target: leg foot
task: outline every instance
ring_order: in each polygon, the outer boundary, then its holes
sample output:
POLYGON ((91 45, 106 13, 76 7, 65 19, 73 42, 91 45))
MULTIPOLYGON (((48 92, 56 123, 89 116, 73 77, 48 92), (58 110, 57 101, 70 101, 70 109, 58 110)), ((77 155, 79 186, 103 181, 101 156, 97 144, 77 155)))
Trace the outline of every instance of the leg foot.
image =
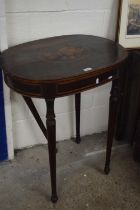
POLYGON ((54 203, 56 203, 58 199, 58 196, 56 195, 52 195, 51 197, 51 201, 54 203))
POLYGON ((81 139, 80 137, 76 137, 75 141, 78 145, 79 143, 80 145, 81 139))
POLYGON ((110 167, 106 165, 104 169, 105 174, 108 175, 110 171, 110 167))

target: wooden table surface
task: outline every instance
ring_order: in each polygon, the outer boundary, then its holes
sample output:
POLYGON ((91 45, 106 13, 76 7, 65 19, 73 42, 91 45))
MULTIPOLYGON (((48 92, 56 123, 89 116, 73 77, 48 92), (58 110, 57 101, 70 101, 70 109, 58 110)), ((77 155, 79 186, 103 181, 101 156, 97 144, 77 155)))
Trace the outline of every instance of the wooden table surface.
POLYGON ((10 48, 3 53, 2 57, 4 70, 8 73, 19 78, 29 80, 33 80, 37 82, 41 81, 52 80, 67 78, 82 75, 89 74, 83 70, 87 68, 92 68, 92 71, 96 71, 105 68, 110 67, 122 61, 126 55, 125 56, 124 50, 122 47, 109 40, 102 38, 92 36, 84 35, 71 35, 67 36, 63 36, 44 39, 23 44, 10 48))
POLYGON ((3 52, 0 57, 0 63, 2 67, 6 84, 15 91, 23 95, 26 103, 31 111, 43 133, 48 141, 48 146, 50 165, 52 192, 51 200, 56 203, 57 199, 56 176, 56 125, 54 107, 55 98, 72 94, 75 94, 76 120, 76 143, 80 143, 81 140, 80 135, 80 104, 81 92, 104 84, 108 82, 112 81, 112 87, 110 99, 110 105, 107 144, 105 168, 104 170, 107 175, 110 170, 110 163, 111 151, 117 116, 117 108, 122 95, 121 75, 124 70, 124 63, 127 57, 127 53, 124 48, 112 41, 107 39, 88 35, 68 35, 64 36, 56 37, 38 40, 12 47, 3 52), (45 99, 47 107, 46 121, 47 131, 30 97, 40 97, 45 99))

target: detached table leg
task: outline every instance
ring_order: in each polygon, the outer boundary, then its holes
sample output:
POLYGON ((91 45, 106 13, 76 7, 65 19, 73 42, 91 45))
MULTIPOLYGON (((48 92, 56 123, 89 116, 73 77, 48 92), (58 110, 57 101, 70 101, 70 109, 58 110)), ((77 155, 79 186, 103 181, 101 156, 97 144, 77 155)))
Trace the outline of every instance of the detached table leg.
POLYGON ((104 171, 107 175, 110 171, 110 163, 111 151, 112 147, 113 139, 115 132, 116 123, 117 117, 118 107, 120 95, 119 86, 119 84, 118 80, 114 80, 113 82, 112 80, 112 86, 110 98, 109 110, 109 114, 108 129, 107 144, 106 155, 106 159, 104 171))
POLYGON ((80 112, 81 98, 81 93, 77 93, 79 94, 75 94, 75 105, 76 119, 76 140, 75 140, 78 145, 81 141, 80 134, 80 112))
POLYGON ((56 125, 54 109, 54 99, 45 99, 47 107, 46 122, 48 134, 48 147, 49 153, 50 171, 51 178, 52 194, 51 199, 54 203, 58 201, 56 186, 56 125))

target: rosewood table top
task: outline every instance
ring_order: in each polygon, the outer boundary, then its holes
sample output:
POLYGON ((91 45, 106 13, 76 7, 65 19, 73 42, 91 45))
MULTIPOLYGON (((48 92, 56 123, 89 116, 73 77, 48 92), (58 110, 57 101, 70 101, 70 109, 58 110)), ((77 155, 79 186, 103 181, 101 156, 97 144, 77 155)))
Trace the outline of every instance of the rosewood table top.
MULTIPOLYGON (((5 79, 8 86, 19 92, 24 95, 28 95, 34 97, 46 97, 44 96, 53 97, 57 97, 67 95, 84 90, 91 88, 93 85, 94 81, 88 81, 88 78, 94 77, 111 70, 115 67, 116 68, 126 58, 127 54, 124 49, 119 45, 110 40, 107 39, 89 35, 66 35, 62 36, 49 38, 34 41, 22 44, 12 47, 2 53, 1 60, 1 64, 5 74, 5 79), (42 86, 47 88, 48 90, 42 92, 42 86), (71 88, 67 87, 71 84, 71 88), (53 89, 50 94, 50 89, 53 89)), ((105 82, 100 80, 101 84, 105 82)))

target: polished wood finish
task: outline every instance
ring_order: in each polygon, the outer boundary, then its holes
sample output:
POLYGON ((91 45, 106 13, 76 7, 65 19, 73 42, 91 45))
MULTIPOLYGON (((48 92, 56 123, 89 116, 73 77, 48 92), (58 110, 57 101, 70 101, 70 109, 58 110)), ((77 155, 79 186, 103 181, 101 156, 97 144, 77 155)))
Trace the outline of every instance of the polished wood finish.
POLYGON ((140 142, 139 138, 140 134, 140 70, 140 49, 128 49, 129 55, 127 60, 127 64, 125 70, 125 75, 124 80, 123 78, 125 84, 123 100, 122 102, 122 106, 120 107, 119 116, 120 119, 117 125, 117 138, 119 135, 119 140, 124 139, 130 143, 133 147, 133 151, 134 157, 135 160, 140 161, 140 142))
POLYGON ((81 93, 79 93, 75 95, 75 103, 76 117, 76 139, 75 140, 78 145, 81 141, 80 132, 80 117, 81 103, 81 93))
POLYGON ((122 1, 124 0, 118 0, 118 9, 117 18, 116 29, 115 38, 115 42, 118 42, 119 37, 120 25, 121 12, 122 6, 122 1))
POLYGON ((126 114, 129 106, 128 106, 126 98, 128 94, 126 90, 126 88, 128 80, 128 73, 127 75, 126 71, 128 64, 128 58, 127 61, 123 67, 122 71, 120 71, 120 79, 121 77, 120 82, 120 90, 121 92, 120 96, 120 100, 118 113, 116 126, 115 135, 116 140, 121 141, 124 139, 124 132, 126 129, 125 125, 127 120, 127 116, 126 114), (124 112, 121 110, 125 110, 124 112))
MULTIPOLYGON (((108 82, 108 78, 112 72, 114 70, 121 65, 127 54, 121 46, 109 40, 103 38, 85 35, 71 35, 65 36, 56 37, 34 41, 16 46, 10 48, 2 53, 1 60, 1 64, 4 71, 5 80, 9 87, 22 94, 26 96, 48 98, 53 97, 58 97, 72 94, 80 92, 97 86, 96 81, 97 77, 100 77, 100 83, 97 85, 100 85, 108 82), (89 71, 83 71, 87 68, 93 69, 89 71), (102 76, 99 75, 99 72, 102 73, 102 76)), ((115 78, 115 71, 113 75, 115 78)))
POLYGON ((124 48, 112 41, 98 37, 86 35, 66 35, 68 36, 63 36, 34 41, 16 46, 4 51, 0 57, 1 64, 4 74, 4 78, 7 85, 14 90, 23 95, 25 100, 45 136, 48 140, 49 157, 51 178, 52 192, 51 200, 55 202, 57 201, 56 178, 56 125, 54 109, 54 102, 55 98, 72 94, 75 94, 76 125, 76 142, 80 143, 80 105, 81 97, 80 92, 102 85, 111 81, 113 81, 113 83, 110 100, 110 109, 108 130, 107 147, 105 170, 105 174, 109 172, 110 157, 117 115, 117 107, 119 95, 119 86, 121 77, 120 70, 123 71, 124 63, 127 57, 127 53, 124 48), (30 97, 44 98, 46 102, 47 108, 46 122, 47 132, 30 97))
POLYGON ((54 99, 45 99, 47 107, 46 122, 47 129, 48 131, 48 146, 49 154, 50 170, 51 178, 52 192, 51 201, 55 203, 58 199, 56 187, 56 123, 54 109, 54 99))
POLYGON ((134 141, 133 140, 135 133, 136 128, 139 116, 140 108, 140 71, 139 72, 140 66, 140 50, 132 50, 128 53, 130 54, 129 58, 131 63, 128 69, 129 75, 130 73, 129 82, 129 86, 127 90, 129 95, 129 96, 126 100, 129 105, 128 116, 128 118, 126 127, 127 127, 125 135, 128 140, 129 141, 133 144, 134 141))
POLYGON ((138 119, 136 123, 135 134, 134 132, 133 141, 133 156, 135 161, 140 162, 140 112, 138 115, 138 119))
POLYGON ((112 86, 110 98, 110 102, 109 107, 110 107, 109 112, 109 116, 108 131, 107 144, 106 157, 105 168, 104 170, 106 174, 108 174, 110 170, 110 163, 111 151, 113 140, 115 129, 117 116, 118 108, 119 101, 121 93, 120 89, 119 80, 115 80, 112 82, 112 86))

